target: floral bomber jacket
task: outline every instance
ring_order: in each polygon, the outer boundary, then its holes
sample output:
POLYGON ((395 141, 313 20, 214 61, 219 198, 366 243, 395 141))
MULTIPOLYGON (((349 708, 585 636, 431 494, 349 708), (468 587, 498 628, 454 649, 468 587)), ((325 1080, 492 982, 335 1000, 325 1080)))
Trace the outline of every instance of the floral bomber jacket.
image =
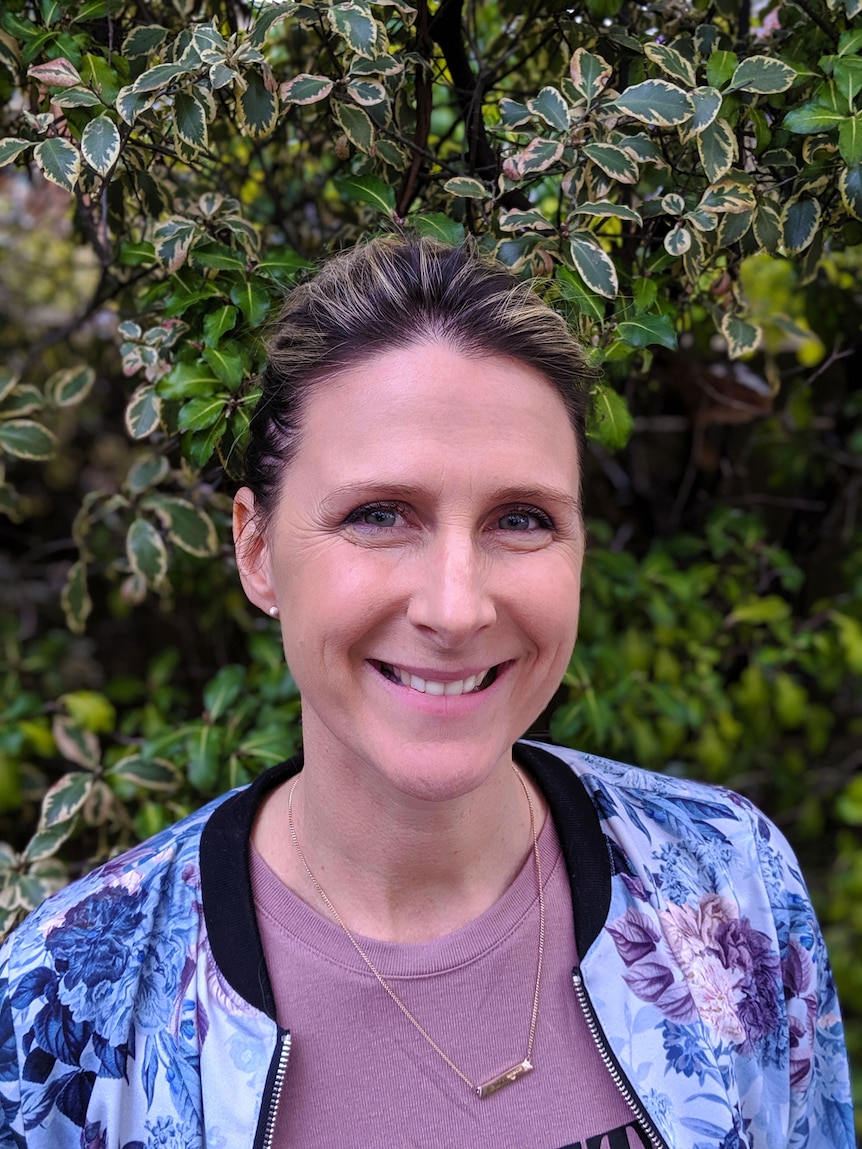
MULTIPOLYGON (((783 837, 749 802, 733 793, 538 744, 518 743, 516 757, 547 794, 572 884, 578 959, 573 986, 607 1062, 640 1116, 651 1144, 676 1149, 854 1149, 847 1066, 837 1002, 825 949, 797 864, 783 837)), ((278 1026, 253 909, 247 855, 252 820, 263 795, 301 767, 294 759, 195 814, 50 898, 5 942, 0 958, 0 1149, 268 1149, 285 1071, 289 1073, 290 1033, 278 1026)))

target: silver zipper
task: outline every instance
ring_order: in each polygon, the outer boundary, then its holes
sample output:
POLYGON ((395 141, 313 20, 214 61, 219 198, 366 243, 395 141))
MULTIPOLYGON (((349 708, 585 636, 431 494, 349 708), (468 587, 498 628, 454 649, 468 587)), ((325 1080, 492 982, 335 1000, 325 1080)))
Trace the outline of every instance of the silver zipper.
POLYGON ((573 971, 573 982, 577 998, 594 1043, 603 1062, 618 1090, 655 1149, 668 1149, 667 1144, 629 1085, 609 1048, 594 1009, 588 995, 580 969, 576 967, 573 971))
POLYGON ((276 1055, 278 1060, 270 1095, 270 1104, 260 1149, 272 1149, 274 1138, 279 1101, 283 1088, 291 1046, 291 1036, 288 1030, 279 1035, 279 1044, 276 1055))

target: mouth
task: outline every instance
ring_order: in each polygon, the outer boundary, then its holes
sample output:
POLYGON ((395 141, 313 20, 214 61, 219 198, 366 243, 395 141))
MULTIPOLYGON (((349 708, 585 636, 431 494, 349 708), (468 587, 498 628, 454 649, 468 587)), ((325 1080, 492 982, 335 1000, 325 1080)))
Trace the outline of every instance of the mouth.
POLYGON ((477 693, 488 688, 496 679, 500 669, 499 664, 477 674, 453 681, 442 681, 422 678, 392 664, 376 660, 371 663, 385 678, 394 683, 428 695, 454 697, 470 693, 477 693))

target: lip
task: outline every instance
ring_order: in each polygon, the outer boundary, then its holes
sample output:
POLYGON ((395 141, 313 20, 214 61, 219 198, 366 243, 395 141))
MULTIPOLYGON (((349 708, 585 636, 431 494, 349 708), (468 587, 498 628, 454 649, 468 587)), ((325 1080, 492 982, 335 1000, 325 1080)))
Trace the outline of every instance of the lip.
MULTIPOLYGON (((513 663, 511 659, 481 667, 477 673, 486 675, 491 670, 497 671, 488 685, 479 690, 473 690, 455 695, 449 695, 413 689, 400 682, 395 682, 381 671, 380 662, 404 672, 414 674, 414 668, 377 659, 369 659, 367 664, 373 672, 376 682, 402 705, 406 704, 417 711, 431 715, 444 716, 466 715, 487 704, 497 693, 498 685, 513 663)), ((430 680, 442 683, 459 681, 470 675, 462 670, 443 672, 435 668, 419 667, 428 677, 426 681, 430 680)), ((423 677, 417 673, 415 677, 423 677)))
POLYGON ((446 683, 458 681, 487 674, 492 669, 496 666, 502 668, 508 662, 477 664, 455 670, 445 670, 440 668, 417 666, 387 659, 371 659, 370 661, 376 668, 378 664, 382 663, 412 676, 428 680, 446 683))

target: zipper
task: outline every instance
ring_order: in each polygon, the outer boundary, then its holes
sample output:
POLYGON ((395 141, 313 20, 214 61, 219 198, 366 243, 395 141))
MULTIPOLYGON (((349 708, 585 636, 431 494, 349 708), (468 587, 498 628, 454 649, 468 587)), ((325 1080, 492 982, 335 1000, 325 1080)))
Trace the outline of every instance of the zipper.
POLYGON ((573 970, 573 982, 576 995, 584 1017, 596 1048, 604 1064, 622 1097, 634 1115, 654 1149, 669 1149, 665 1140, 636 1095, 619 1064, 610 1049, 587 991, 580 968, 576 966, 573 970))
POLYGON ((278 1108, 286 1074, 291 1045, 290 1030, 280 1030, 264 1093, 265 1103, 262 1107, 262 1116, 265 1110, 265 1116, 258 1125, 258 1133, 255 1139, 255 1149, 272 1149, 278 1108))

